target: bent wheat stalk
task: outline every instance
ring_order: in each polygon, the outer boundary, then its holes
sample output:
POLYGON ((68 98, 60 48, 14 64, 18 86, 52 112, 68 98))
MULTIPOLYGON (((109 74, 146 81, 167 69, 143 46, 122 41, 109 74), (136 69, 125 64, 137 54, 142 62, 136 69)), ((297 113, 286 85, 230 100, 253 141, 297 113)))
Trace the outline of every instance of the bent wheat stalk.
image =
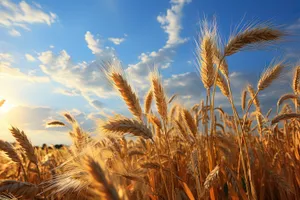
POLYGON ((150 139, 152 138, 152 134, 151 130, 146 127, 143 123, 139 121, 134 119, 130 119, 123 117, 117 117, 115 118, 109 119, 109 120, 101 125, 102 130, 106 132, 111 132, 124 134, 129 133, 131 133, 136 136, 140 136, 146 139, 150 139))
POLYGON ((286 120, 294 118, 300 118, 300 114, 296 113, 283 113, 285 114, 280 114, 274 117, 272 121, 271 122, 272 126, 273 125, 276 123, 280 122, 282 120, 286 120))

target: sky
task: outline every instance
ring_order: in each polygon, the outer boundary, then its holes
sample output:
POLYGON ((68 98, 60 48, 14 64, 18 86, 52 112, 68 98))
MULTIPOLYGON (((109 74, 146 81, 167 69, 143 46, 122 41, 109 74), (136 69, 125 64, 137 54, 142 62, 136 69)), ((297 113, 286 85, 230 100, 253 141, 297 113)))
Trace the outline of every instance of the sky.
MULTIPOLYGON (((145 92, 149 87, 148 74, 154 66, 158 67, 168 96, 178 93, 178 100, 188 107, 205 97, 205 91, 201 82, 195 62, 195 42, 203 20, 216 18, 221 38, 225 43, 238 24, 246 24, 250 22, 264 22, 269 21, 290 33, 289 37, 279 44, 265 50, 241 52, 229 57, 228 62, 234 96, 238 106, 240 92, 247 83, 255 84, 261 73, 275 59, 287 59, 290 68, 298 62, 300 57, 300 0, 253 0, 249 1, 231 0, 142 0, 87 0, 83 1, 65 0, 38 1, 0 0, 0 99, 6 99, 5 103, 0 109, 0 139, 13 141, 9 131, 9 126, 16 126, 24 131, 35 145, 46 143, 52 144, 63 143, 67 144, 71 142, 66 129, 50 129, 45 127, 46 122, 56 119, 62 120, 61 113, 70 112, 80 123, 85 130, 93 132, 97 126, 96 120, 119 113, 130 116, 126 106, 107 82, 100 69, 102 62, 112 58, 120 60, 128 79, 140 97, 141 103, 145 92)), ((291 70, 287 70, 284 77, 271 88, 263 92, 260 97, 265 110, 274 105, 280 95, 291 90, 290 84, 291 70)), ((217 104, 227 107, 226 99, 217 91, 216 96, 217 104)))

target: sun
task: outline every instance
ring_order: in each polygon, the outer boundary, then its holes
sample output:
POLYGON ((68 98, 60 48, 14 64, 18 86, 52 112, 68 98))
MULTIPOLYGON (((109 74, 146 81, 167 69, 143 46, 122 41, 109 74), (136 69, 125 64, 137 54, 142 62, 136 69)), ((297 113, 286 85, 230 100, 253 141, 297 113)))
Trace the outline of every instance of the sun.
POLYGON ((10 111, 14 106, 15 108, 15 105, 9 102, 4 100, 0 100, 0 113, 6 113, 10 111))

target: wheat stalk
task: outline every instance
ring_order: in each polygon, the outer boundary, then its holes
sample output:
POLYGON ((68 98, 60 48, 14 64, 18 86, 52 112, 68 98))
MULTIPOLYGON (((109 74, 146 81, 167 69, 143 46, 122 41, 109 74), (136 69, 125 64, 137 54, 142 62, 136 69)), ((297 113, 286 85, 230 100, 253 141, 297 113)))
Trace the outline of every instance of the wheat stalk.
POLYGON ((171 96, 168 101, 168 104, 172 103, 172 102, 177 96, 177 94, 175 94, 171 96))
POLYGON ((253 85, 248 84, 247 87, 248 93, 249 91, 250 96, 253 101, 254 105, 255 105, 257 110, 259 111, 261 110, 260 105, 260 103, 257 96, 257 92, 255 92, 252 86, 253 85))

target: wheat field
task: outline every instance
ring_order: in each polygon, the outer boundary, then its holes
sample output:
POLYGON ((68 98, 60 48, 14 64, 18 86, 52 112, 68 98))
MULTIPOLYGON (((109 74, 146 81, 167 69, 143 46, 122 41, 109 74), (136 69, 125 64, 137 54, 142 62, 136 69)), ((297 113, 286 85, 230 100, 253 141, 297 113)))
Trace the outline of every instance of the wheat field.
MULTIPOLYGON (((53 146, 34 147, 24 131, 12 126, 10 130, 15 140, 13 144, 0 140, 1 155, 0 160, 0 199, 42 199, 46 200, 65 199, 105 199, 109 200, 124 199, 178 200, 215 199, 300 199, 300 115, 298 111, 300 87, 300 66, 294 66, 294 73, 291 82, 294 93, 283 94, 277 101, 277 110, 271 110, 267 113, 263 113, 258 96, 274 82, 278 81, 287 65, 284 61, 277 62, 264 71, 256 85, 247 85, 240 94, 232 94, 228 65, 226 59, 238 52, 268 46, 283 40, 288 34, 275 27, 263 24, 248 27, 230 37, 226 43, 219 42, 220 38, 215 25, 204 22, 196 46, 196 58, 201 80, 206 90, 206 97, 190 108, 176 102, 176 95, 167 98, 158 70, 153 70, 149 76, 150 88, 141 102, 139 97, 126 78, 120 63, 116 61, 104 62, 103 72, 124 101, 133 117, 117 115, 98 122, 98 130, 100 137, 92 137, 89 132, 84 131, 74 117, 67 113, 63 114, 65 121, 51 121, 46 124, 50 127, 70 127, 69 135, 73 145, 57 148, 53 146), (232 110, 227 112, 214 102, 217 89, 227 98, 232 110), (240 108, 234 100, 234 95, 239 95, 241 99, 240 108)), ((5 104, 4 99, 0 104, 5 104)))

